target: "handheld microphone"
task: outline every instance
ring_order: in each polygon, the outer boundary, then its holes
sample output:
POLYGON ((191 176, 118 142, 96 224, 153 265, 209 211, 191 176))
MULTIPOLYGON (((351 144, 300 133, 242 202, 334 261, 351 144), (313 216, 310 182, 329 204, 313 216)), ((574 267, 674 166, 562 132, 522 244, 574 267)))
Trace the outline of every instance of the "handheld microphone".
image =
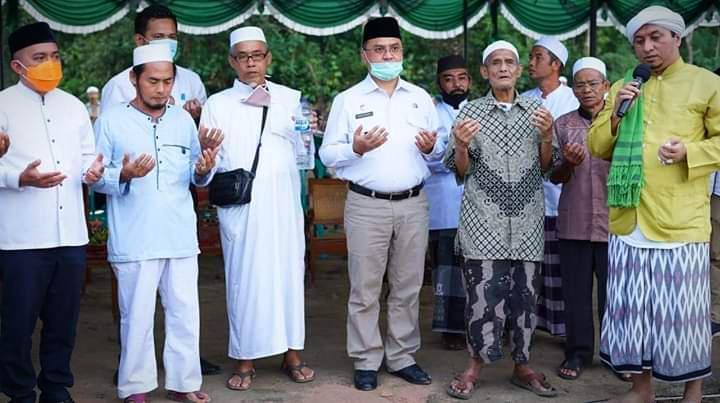
MULTIPOLYGON (((643 83, 649 80, 651 73, 651 67, 646 64, 640 64, 634 69, 633 74, 634 78, 632 82, 636 85, 637 88, 640 88, 643 83)), ((622 118, 626 114, 628 110, 631 106, 634 99, 624 99, 621 103, 616 113, 616 117, 622 118)))

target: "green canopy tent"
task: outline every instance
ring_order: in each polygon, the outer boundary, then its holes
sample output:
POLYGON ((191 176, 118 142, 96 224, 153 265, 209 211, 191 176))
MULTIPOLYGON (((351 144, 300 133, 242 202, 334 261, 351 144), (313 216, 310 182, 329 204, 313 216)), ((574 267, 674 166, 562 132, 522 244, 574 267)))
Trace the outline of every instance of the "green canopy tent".
POLYGON ((106 29, 134 9, 142 8, 150 3, 166 4, 178 16, 180 32, 199 35, 218 33, 239 25, 254 15, 271 16, 290 29, 309 35, 333 35, 353 29, 374 16, 388 15, 396 17, 403 29, 415 35, 430 39, 449 39, 464 33, 489 13, 494 27, 496 27, 498 14, 502 14, 521 33, 536 38, 542 35, 551 35, 563 40, 579 35, 590 29, 591 54, 594 54, 595 26, 612 26, 624 32, 624 24, 638 11, 651 4, 664 5, 682 14, 688 25, 687 34, 699 26, 720 26, 720 0, 453 0, 201 0, 0 0, 6 8, 21 7, 37 20, 48 22, 53 29, 68 33, 89 33, 106 29))
POLYGON ((613 0, 601 1, 577 0, 322 0, 144 0, 9 0, 16 2, 36 19, 48 22, 54 30, 70 33, 88 33, 105 29, 123 17, 134 7, 141 7, 150 3, 166 3, 176 14, 180 22, 179 31, 191 34, 214 34, 241 24, 252 15, 269 15, 293 30, 310 35, 332 35, 352 29, 374 16, 387 15, 395 16, 407 32, 429 39, 448 39, 462 34, 465 18, 469 29, 485 16, 490 8, 496 7, 517 29, 528 36, 553 35, 563 40, 587 31, 593 3, 597 5, 599 25, 623 29, 623 24, 638 11, 651 4, 663 4, 681 13, 688 23, 688 32, 700 25, 720 25, 720 18, 717 11, 720 6, 720 0, 613 0))

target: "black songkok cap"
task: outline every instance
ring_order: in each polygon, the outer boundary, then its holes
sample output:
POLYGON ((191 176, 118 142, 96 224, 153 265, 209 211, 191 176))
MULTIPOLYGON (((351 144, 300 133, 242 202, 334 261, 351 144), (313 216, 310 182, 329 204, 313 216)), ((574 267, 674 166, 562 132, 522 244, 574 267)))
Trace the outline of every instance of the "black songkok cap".
POLYGON ((363 43, 364 43, 371 39, 382 37, 391 37, 401 39, 400 30, 397 20, 392 17, 382 17, 369 20, 364 27, 363 34, 363 43))
POLYGON ((11 55, 20 50, 36 44, 49 42, 56 43, 56 40, 48 24, 44 22, 38 22, 22 26, 8 36, 8 42, 10 53, 11 55))
POLYGON ((455 69, 467 69, 466 61, 462 56, 458 55, 450 55, 438 59, 437 64, 437 73, 438 75, 443 72, 448 70, 455 69))

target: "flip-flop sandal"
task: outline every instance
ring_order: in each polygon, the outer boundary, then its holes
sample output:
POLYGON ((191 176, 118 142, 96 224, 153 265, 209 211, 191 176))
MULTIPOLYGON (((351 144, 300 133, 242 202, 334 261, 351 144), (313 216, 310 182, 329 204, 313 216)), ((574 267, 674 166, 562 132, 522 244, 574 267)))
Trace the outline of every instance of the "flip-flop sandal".
POLYGON ((308 378, 303 374, 302 370, 306 368, 311 369, 304 361, 296 365, 291 365, 284 362, 283 363, 281 368, 293 382, 300 383, 306 383, 311 382, 315 379, 315 375, 314 370, 312 376, 308 378))
POLYGON ((564 361, 558 369, 556 374, 561 378, 568 380, 574 380, 578 379, 583 371, 583 367, 579 361, 580 361, 577 357, 573 357, 564 361), (574 371, 576 375, 571 375, 563 372, 563 370, 567 370, 574 371))
POLYGON ((200 391, 188 392, 182 392, 172 391, 168 390, 166 395, 167 399, 175 402, 188 403, 193 403, 197 402, 193 400, 187 395, 193 394, 197 398, 204 403, 212 402, 208 394, 200 391))
POLYGON ((458 386, 462 386, 461 389, 463 390, 455 390, 452 386, 452 382, 447 386, 446 392, 449 396, 463 400, 469 400, 476 391, 476 387, 477 379, 473 381, 466 381, 462 379, 461 375, 455 375, 454 380, 459 382, 458 386))
POLYGON ((558 393, 556 389, 547 382, 545 376, 541 373, 532 373, 521 378, 514 374, 511 379, 512 384, 521 388, 532 392, 538 396, 543 397, 555 397, 558 393), (538 381, 544 389, 534 387, 532 383, 533 380, 538 381))
POLYGON ((227 380, 225 386, 229 389, 235 391, 245 391, 249 389, 252 383, 252 381, 255 377, 255 370, 253 369, 249 371, 234 371, 231 376, 227 380), (249 378, 251 380, 250 384, 246 387, 240 386, 234 386, 229 382, 236 377, 240 378, 240 385, 246 382, 244 381, 249 378))
POLYGON ((141 393, 139 394, 134 394, 129 396, 123 400, 123 403, 148 403, 151 401, 150 400, 145 393, 141 393))

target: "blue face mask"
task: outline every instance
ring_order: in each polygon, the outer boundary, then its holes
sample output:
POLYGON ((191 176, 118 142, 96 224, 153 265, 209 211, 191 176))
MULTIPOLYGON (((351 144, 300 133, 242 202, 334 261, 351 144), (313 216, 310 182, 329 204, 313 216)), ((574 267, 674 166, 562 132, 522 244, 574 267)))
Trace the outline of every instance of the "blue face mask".
POLYGON ((401 73, 403 70, 402 60, 397 62, 388 62, 370 63, 370 74, 374 77, 382 81, 390 81, 396 79, 401 73))
POLYGON ((168 46, 170 50, 173 60, 177 60, 176 59, 178 52, 178 44, 177 40, 168 38, 163 38, 165 39, 158 39, 150 41, 149 43, 154 44, 164 44, 168 46))

